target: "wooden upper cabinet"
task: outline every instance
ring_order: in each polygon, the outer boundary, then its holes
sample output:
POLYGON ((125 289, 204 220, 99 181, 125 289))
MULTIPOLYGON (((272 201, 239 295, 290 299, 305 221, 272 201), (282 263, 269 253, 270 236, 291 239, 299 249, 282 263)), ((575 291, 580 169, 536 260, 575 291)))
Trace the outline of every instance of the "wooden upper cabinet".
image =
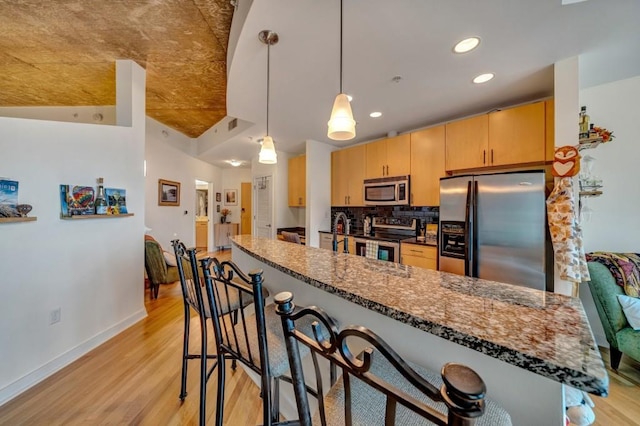
POLYGON ((331 177, 332 187, 332 206, 360 206, 364 205, 363 194, 363 182, 365 174, 365 145, 357 146, 332 152, 332 173, 331 177))
POLYGON ((482 115, 445 124, 446 137, 445 150, 445 167, 447 171, 451 170, 470 169, 488 166, 488 115, 482 115))
POLYGON ((406 134, 366 144, 366 178, 377 178, 381 177, 406 175, 410 174, 411 163, 410 156, 410 134, 406 134))
POLYGON ((411 192, 411 205, 416 206, 439 206, 439 190, 440 178, 446 176, 445 167, 445 126, 438 126, 412 133, 410 134, 411 170, 411 180, 410 184, 411 192))
POLYGON ((545 160, 548 162, 553 162, 555 154, 555 121, 554 100, 549 100, 545 102, 545 124, 546 142, 545 140, 546 149, 545 160))
POLYGON ((306 205, 306 155, 290 158, 288 162, 289 169, 288 174, 288 203, 290 207, 302 207, 306 205))
POLYGON ((498 166, 508 166, 546 162, 553 160, 554 105, 552 100, 539 102, 507 109, 475 117, 446 124, 446 140, 445 167, 447 171, 470 169, 498 166))
POLYGON ((489 113, 489 166, 499 166, 526 163, 544 162, 546 154, 545 101, 489 113))

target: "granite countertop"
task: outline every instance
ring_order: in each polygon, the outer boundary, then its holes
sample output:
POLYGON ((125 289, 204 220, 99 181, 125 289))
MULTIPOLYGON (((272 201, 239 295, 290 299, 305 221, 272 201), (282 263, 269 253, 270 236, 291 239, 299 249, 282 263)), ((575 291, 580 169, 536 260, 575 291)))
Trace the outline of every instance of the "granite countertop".
POLYGON ((580 299, 512 285, 381 261, 249 235, 240 235, 232 238, 234 246, 253 257, 301 281, 406 324, 553 380, 602 397, 608 394, 608 375, 595 341, 580 299))

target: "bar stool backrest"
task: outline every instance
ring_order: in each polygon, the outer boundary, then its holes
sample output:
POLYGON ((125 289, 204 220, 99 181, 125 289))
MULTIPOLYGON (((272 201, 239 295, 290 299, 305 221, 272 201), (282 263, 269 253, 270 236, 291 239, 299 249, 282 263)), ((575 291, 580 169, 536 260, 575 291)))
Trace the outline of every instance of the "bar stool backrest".
MULTIPOLYGON (((342 371, 342 377, 337 384, 339 392, 334 392, 335 386, 328 392, 329 398, 319 401, 319 415, 321 423, 335 425, 337 418, 346 425, 357 424, 408 424, 407 419, 422 418, 441 426, 453 425, 462 426, 472 425, 484 412, 485 384, 475 372, 464 365, 449 363, 442 368, 442 384, 440 389, 424 378, 424 373, 419 374, 392 349, 383 339, 365 327, 350 325, 339 331, 333 320, 321 309, 314 306, 306 308, 294 308, 293 295, 286 291, 275 296, 276 310, 281 317, 290 365, 300 425, 310 426, 312 421, 299 352, 299 344, 308 346, 311 350, 337 365, 342 371), (309 315, 316 319, 314 330, 315 340, 296 330, 296 322, 309 315), (321 336, 321 325, 330 331, 328 338, 321 336), (335 402, 341 398, 343 402, 338 409, 343 411, 336 414, 335 402), (440 403, 444 410, 433 407, 440 403), (362 410, 363 405, 369 409, 362 410)), ((316 376, 321 372, 316 368, 316 376)))

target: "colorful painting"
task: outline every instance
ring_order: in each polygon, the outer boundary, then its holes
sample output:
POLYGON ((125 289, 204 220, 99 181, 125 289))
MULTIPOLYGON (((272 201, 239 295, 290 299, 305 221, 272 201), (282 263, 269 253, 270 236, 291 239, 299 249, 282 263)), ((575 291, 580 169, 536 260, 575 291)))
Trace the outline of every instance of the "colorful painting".
POLYGON ((76 185, 70 187, 67 198, 68 210, 69 215, 91 215, 95 213, 94 208, 95 192, 93 187, 76 185))
POLYGON ((127 214, 126 199, 126 190, 117 188, 105 188, 105 195, 107 202, 107 214, 110 215, 127 214))
POLYGON ((18 203, 18 181, 0 179, 0 204, 14 208, 15 208, 18 203))

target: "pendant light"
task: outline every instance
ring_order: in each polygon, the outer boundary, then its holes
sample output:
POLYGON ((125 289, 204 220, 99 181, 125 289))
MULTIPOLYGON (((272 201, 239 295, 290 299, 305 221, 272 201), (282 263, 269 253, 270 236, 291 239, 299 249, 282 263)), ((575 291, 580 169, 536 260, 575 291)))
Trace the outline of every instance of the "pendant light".
POLYGON ((275 149, 273 140, 271 136, 269 136, 269 105, 270 71, 270 47, 278 42, 279 39, 278 34, 270 30, 264 30, 259 33, 259 40, 263 43, 267 45, 267 98, 266 121, 266 135, 263 139, 261 149, 259 155, 259 163, 266 164, 277 164, 277 155, 275 149))
POLYGON ((340 0, 340 92, 335 99, 330 119, 328 123, 328 137, 333 140, 343 141, 352 139, 356 136, 355 129, 355 122, 348 97, 343 92, 343 67, 342 63, 343 59, 343 0, 340 0))

